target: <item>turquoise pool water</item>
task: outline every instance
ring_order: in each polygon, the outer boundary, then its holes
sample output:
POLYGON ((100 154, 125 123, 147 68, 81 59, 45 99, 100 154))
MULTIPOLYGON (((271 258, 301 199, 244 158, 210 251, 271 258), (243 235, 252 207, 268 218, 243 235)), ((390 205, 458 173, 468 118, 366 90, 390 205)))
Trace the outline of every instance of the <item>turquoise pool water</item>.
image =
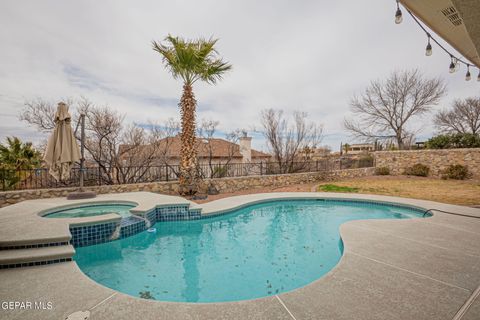
POLYGON ((62 210, 47 214, 47 215, 43 217, 52 218, 72 218, 87 217, 101 215, 109 213, 117 213, 123 217, 127 217, 131 215, 129 211, 135 205, 123 204, 99 204, 97 205, 93 205, 78 207, 62 210))
POLYGON ((342 255, 343 247, 339 232, 339 226, 346 221, 362 219, 401 219, 422 217, 423 212, 408 208, 355 202, 335 201, 296 200, 271 202, 249 206, 226 215, 192 221, 160 222, 155 225, 156 233, 143 232, 125 239, 97 245, 77 248, 74 259, 85 274, 102 285, 134 296, 165 301, 192 302, 216 302, 252 299, 276 294, 304 286, 323 276, 338 263, 342 255))

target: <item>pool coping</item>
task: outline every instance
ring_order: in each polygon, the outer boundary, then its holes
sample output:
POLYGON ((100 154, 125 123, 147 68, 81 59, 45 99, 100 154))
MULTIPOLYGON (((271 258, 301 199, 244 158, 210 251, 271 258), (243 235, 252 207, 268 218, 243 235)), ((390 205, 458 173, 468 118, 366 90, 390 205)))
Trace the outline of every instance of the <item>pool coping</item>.
MULTIPOLYGON (((141 310, 148 314, 154 310, 169 310, 170 318, 181 318, 194 312, 199 313, 198 319, 215 318, 214 309, 219 308, 236 318, 228 310, 243 310, 237 317, 242 318, 251 312, 258 316, 266 318, 305 319, 313 315, 319 319, 327 318, 335 313, 347 313, 352 308, 360 320, 362 312, 371 315, 376 307, 372 305, 372 310, 363 310, 360 305, 342 311, 333 309, 328 296, 318 301, 314 297, 323 295, 321 288, 328 288, 334 302, 342 305, 342 299, 347 297, 336 296, 339 286, 340 275, 352 273, 364 264, 386 267, 385 272, 394 270, 409 279, 411 277, 425 281, 431 286, 441 286, 442 290, 450 290, 451 301, 444 304, 446 319, 452 319, 480 283, 480 276, 466 271, 458 275, 475 280, 470 283, 465 281, 461 285, 440 279, 436 274, 420 274, 409 267, 399 267, 400 262, 391 263, 381 260, 382 252, 368 246, 361 246, 369 241, 370 234, 382 235, 383 230, 387 237, 397 237, 411 243, 413 247, 420 244, 432 252, 445 250, 475 264, 480 265, 480 254, 474 255, 480 248, 480 219, 453 216, 438 212, 434 212, 433 216, 427 219, 389 220, 363 220, 351 221, 341 225, 340 232, 344 246, 344 254, 339 262, 328 274, 304 287, 274 296, 245 301, 201 304, 149 301, 129 296, 104 287, 85 276, 78 268, 74 262, 63 263, 56 265, 15 269, 0 272, 0 276, 19 277, 19 282, 27 274, 41 273, 54 275, 60 268, 72 275, 65 281, 69 284, 64 290, 72 286, 84 286, 101 295, 97 302, 102 304, 102 308, 85 303, 82 307, 77 307, 79 301, 64 301, 65 307, 54 314, 59 317, 64 317, 75 311, 91 309, 92 313, 101 319, 108 319, 113 313, 122 318, 114 309, 121 306, 133 310, 141 310), (461 252, 462 236, 475 240, 469 242, 474 247, 469 251, 461 252), (263 313, 266 309, 257 306, 270 306, 274 311, 269 317, 263 313), (319 312, 317 307, 323 304, 327 306, 319 312), (422 232, 430 236, 422 239, 422 232), (201 313, 209 316, 202 317, 201 313)), ((318 199, 364 200, 371 202, 396 203, 428 209, 436 209, 480 217, 480 209, 415 199, 370 195, 315 192, 316 193, 271 193, 246 195, 226 198, 203 204, 196 204, 182 198, 144 193, 120 194, 123 199, 133 196, 139 199, 130 199, 139 204, 138 212, 145 212, 152 209, 152 202, 160 201, 160 205, 169 205, 171 200, 176 204, 187 204, 196 209, 201 209, 204 216, 228 212, 239 208, 257 203, 275 200, 318 199)), ((42 208, 55 206, 64 202, 60 199, 50 200, 32 200, 29 206, 25 204, 19 206, 23 211, 15 217, 14 210, 0 210, 0 223, 8 218, 13 220, 7 225, 12 226, 24 223, 26 219, 34 217, 36 212, 42 208)), ((402 248, 400 244, 392 243, 391 247, 400 257, 407 248, 402 248)), ((0 288, 0 297, 5 300, 14 288, 0 288)), ((113 201, 119 199, 119 195, 107 195, 96 199, 103 201, 113 201)), ((25 288, 20 294, 27 298, 37 291, 33 288, 25 288)), ((76 223, 70 219, 40 218, 37 214, 37 218, 45 220, 63 220, 62 225, 76 223)), ((8 243, 3 231, 6 225, 0 224, 0 243, 8 243)), ((371 282, 381 288, 383 284, 381 274, 371 282)), ((48 230, 52 233, 65 231, 54 222, 55 227, 48 230)), ((37 318, 39 313, 24 313, 25 318, 37 318)), ((10 312, 7 316, 15 317, 15 312, 10 312)), ((435 319, 423 313, 425 319, 435 319)), ((480 304, 478 297, 472 304, 480 304)), ((424 305, 423 301, 418 301, 419 307, 424 305)), ((93 201, 77 200, 84 203, 93 201)), ((400 290, 394 294, 401 296, 400 290)), ((476 312, 480 308, 470 308, 476 312)), ((410 255, 404 259, 413 259, 410 255)), ((442 266, 441 259, 437 265, 442 266)), ((362 289, 354 287, 353 291, 362 289)), ((403 288, 406 293, 409 288, 403 288)), ((126 312, 131 317, 132 313, 126 312)), ((405 310, 405 316, 409 313, 405 310)))
POLYGON ((95 199, 86 199, 68 200, 65 198, 54 198, 31 200, 25 201, 9 206, 0 209, 0 225, 3 227, 0 233, 0 246, 8 245, 32 243, 36 241, 47 241, 54 239, 61 241, 70 240, 70 235, 69 226, 83 226, 101 223, 116 222, 121 221, 121 217, 117 214, 108 214, 96 216, 79 218, 50 218, 42 217, 41 214, 56 209, 66 208, 81 204, 81 205, 112 203, 125 201, 125 198, 133 197, 137 200, 127 200, 138 205, 130 210, 134 214, 146 212, 158 206, 177 205, 189 205, 194 207, 196 204, 183 198, 146 192, 134 192, 127 193, 98 195, 95 199))

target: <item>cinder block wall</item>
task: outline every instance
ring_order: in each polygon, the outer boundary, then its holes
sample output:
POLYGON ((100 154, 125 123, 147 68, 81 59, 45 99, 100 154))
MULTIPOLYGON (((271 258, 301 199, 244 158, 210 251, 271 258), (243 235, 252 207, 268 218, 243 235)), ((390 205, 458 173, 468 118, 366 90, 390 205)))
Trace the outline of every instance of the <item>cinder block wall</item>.
POLYGON ((470 148, 468 149, 442 149, 432 150, 428 149, 424 150, 385 151, 379 151, 374 153, 376 167, 389 167, 391 175, 398 175, 403 174, 406 168, 418 163, 426 165, 430 167, 430 175, 434 177, 440 177, 442 171, 446 169, 449 165, 460 164, 468 167, 468 170, 473 174, 472 178, 480 179, 480 148, 470 148))

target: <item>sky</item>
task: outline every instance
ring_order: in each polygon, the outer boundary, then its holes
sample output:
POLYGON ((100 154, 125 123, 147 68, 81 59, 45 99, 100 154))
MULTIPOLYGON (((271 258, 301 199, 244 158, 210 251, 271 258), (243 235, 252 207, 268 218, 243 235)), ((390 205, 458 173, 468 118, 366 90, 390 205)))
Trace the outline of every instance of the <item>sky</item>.
MULTIPOLYGON (((161 41, 169 34, 187 38, 210 37, 219 38, 216 49, 234 67, 216 86, 196 82, 194 89, 198 103, 198 119, 211 119, 219 121, 219 136, 238 128, 246 128, 253 137, 253 148, 266 150, 259 126, 259 112, 266 108, 282 109, 288 117, 296 110, 307 112, 309 120, 324 125, 324 144, 337 151, 341 142, 354 142, 342 126, 344 117, 349 116, 349 101, 353 95, 362 93, 370 81, 385 78, 393 71, 418 68, 428 76, 444 78, 449 92, 435 109, 448 108, 454 99, 480 95, 480 83, 475 81, 477 70, 472 71, 473 81, 464 81, 465 69, 452 75, 448 73, 450 58, 434 45, 432 57, 425 57, 426 36, 404 10, 404 22, 399 25, 394 24, 395 1, 377 0, 364 1, 282 0, 255 1, 251 0, 233 1, 218 0, 186 1, 97 1, 93 0, 75 1, 0 1, 0 141, 12 135, 37 143, 45 137, 17 119, 26 100, 41 98, 54 102, 84 96, 96 104, 109 106, 125 114, 126 121, 139 123, 162 122, 172 117, 179 119, 178 103, 182 88, 181 82, 173 79, 163 66, 160 55, 151 49, 151 40, 161 41)), ((414 121, 413 125, 422 129, 417 140, 423 140, 435 133, 430 115, 414 121)))

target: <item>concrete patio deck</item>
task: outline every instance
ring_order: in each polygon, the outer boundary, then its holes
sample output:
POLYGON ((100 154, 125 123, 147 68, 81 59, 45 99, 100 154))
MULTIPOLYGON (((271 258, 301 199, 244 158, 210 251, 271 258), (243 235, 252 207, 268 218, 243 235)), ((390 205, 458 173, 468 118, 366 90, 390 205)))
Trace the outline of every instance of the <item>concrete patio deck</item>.
MULTIPOLYGON (((302 288, 270 297, 247 301, 204 304, 162 302, 135 298, 102 286, 88 278, 73 261, 45 266, 17 268, 0 271, 0 319, 63 319, 77 311, 88 311, 91 319, 342 319, 449 319, 480 320, 480 209, 444 204, 435 202, 383 196, 321 193, 272 193, 247 195, 223 199, 200 205, 190 204, 201 209, 204 215, 227 211, 253 203, 274 199, 325 198, 359 199, 407 204, 427 209, 435 209, 469 215, 473 217, 456 216, 434 211, 433 217, 425 219, 389 220, 367 220, 351 221, 342 225, 340 231, 345 247, 344 255, 338 265, 325 276, 302 288), (53 308, 49 310, 3 310, 4 301, 52 302, 53 308)), ((22 243, 22 238, 31 240, 38 236, 51 238, 68 236, 68 220, 51 222, 37 215, 38 211, 64 204, 64 199, 49 199, 29 201, 0 210, 0 244, 9 244, 12 238, 22 243)), ((120 195, 122 199, 139 203, 140 210, 147 210, 158 201, 173 201, 158 194, 133 193, 120 195)), ((118 195, 104 195, 96 200, 120 200, 118 195)))

